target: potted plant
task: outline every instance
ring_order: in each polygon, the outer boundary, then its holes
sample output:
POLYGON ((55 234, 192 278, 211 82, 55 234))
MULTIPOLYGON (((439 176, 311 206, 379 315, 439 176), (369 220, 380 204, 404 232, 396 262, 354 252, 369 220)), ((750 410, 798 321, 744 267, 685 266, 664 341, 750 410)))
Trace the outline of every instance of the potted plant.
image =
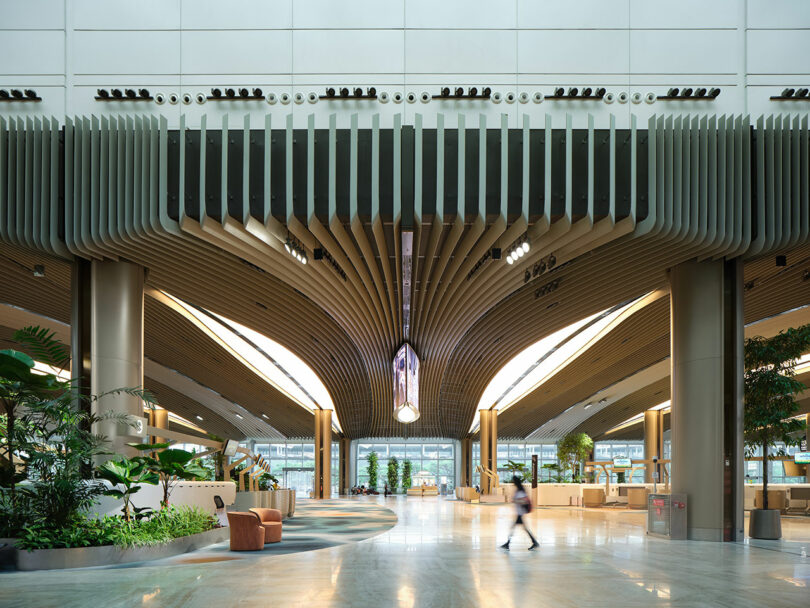
POLYGON ((559 461, 561 474, 564 475, 567 471, 571 470, 571 481, 577 484, 580 480, 578 466, 581 461, 585 460, 593 449, 593 440, 585 433, 569 433, 560 440, 557 447, 557 452, 559 461))
POLYGON ((396 457, 391 457, 388 462, 387 473, 387 478, 389 489, 391 493, 395 493, 398 486, 399 468, 398 461, 396 457))
POLYGON ((408 459, 403 460, 402 475, 402 487, 407 494, 407 490, 411 488, 412 484, 412 462, 408 459))
POLYGON ((372 451, 368 456, 368 461, 367 470, 369 481, 369 490, 376 490, 377 486, 378 460, 378 456, 376 452, 372 451))
POLYGON ((169 448, 170 443, 159 443, 157 444, 128 444, 142 452, 147 452, 158 450, 155 457, 147 456, 138 456, 133 459, 143 463, 147 469, 157 475, 163 490, 163 497, 161 501, 161 508, 168 508, 172 489, 178 480, 192 480, 206 476, 206 471, 196 459, 196 453, 180 449, 169 448))
POLYGON ((769 450, 778 440, 788 446, 800 444, 799 434, 805 429, 805 422, 794 418, 799 410, 795 395, 807 387, 795 379, 795 367, 799 358, 810 348, 810 324, 796 328, 791 328, 770 338, 754 337, 746 340, 744 347, 744 430, 746 455, 751 457, 757 448, 762 448, 763 481, 762 508, 750 511, 749 534, 752 538, 767 539, 777 539, 781 537, 781 512, 777 509, 770 509, 768 502, 768 462, 774 456, 784 455, 783 448, 770 455, 769 450))
POLYGON ((517 477, 522 483, 525 479, 526 471, 526 463, 518 463, 511 460, 508 460, 504 468, 508 471, 510 482, 513 477, 517 477))

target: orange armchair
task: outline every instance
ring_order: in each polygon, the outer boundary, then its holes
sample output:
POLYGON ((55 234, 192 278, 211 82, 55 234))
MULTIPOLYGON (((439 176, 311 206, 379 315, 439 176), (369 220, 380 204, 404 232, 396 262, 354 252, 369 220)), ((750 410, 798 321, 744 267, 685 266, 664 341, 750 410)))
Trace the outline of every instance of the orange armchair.
POLYGON ((265 538, 264 543, 273 543, 281 541, 282 531, 282 518, 280 510, 267 508, 260 508, 250 508, 250 511, 256 515, 260 521, 265 531, 265 538))
POLYGON ((230 551, 254 551, 263 549, 265 542, 265 530, 261 523, 257 514, 249 512, 239 512, 233 511, 227 513, 230 530, 230 551))

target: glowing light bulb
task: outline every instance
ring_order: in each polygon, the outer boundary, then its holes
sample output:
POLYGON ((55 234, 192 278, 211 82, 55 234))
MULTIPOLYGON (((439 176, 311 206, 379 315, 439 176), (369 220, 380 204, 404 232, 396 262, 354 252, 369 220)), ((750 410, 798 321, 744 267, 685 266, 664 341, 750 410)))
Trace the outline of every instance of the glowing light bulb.
POLYGON ((519 257, 523 257, 525 254, 524 250, 522 248, 518 248, 516 251, 517 256, 519 257))
POLYGON ((511 254, 507 257, 507 263, 511 265, 514 263, 514 260, 511 254))
POLYGON ((522 245, 522 250, 526 253, 530 250, 530 246, 527 240, 522 245))

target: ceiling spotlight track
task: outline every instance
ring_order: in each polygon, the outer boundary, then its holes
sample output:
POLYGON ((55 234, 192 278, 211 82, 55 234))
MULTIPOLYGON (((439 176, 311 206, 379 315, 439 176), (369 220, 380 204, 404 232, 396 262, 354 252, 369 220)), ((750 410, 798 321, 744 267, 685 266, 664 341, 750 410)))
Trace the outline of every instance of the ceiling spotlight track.
POLYGON ((345 272, 339 264, 328 251, 322 248, 315 248, 313 251, 313 258, 315 261, 326 260, 343 280, 344 282, 347 281, 347 276, 345 272))
POLYGON ((476 87, 470 87, 466 93, 465 92, 463 87, 457 87, 453 88, 445 86, 441 90, 439 94, 432 96, 432 99, 447 99, 486 100, 491 98, 492 92, 491 87, 482 87, 479 94, 479 89, 476 87))
POLYGON ((658 95, 655 99, 666 101, 712 101, 720 95, 721 89, 717 87, 713 87, 709 89, 702 87, 693 88, 689 87, 685 87, 681 89, 677 87, 670 87, 665 95, 658 95))
POLYGON ((0 102, 38 102, 42 101, 42 98, 38 96, 35 90, 31 89, 26 89, 22 90, 18 89, 0 89, 0 102))
POLYGON ((529 252, 530 246, 528 235, 525 232, 524 235, 517 240, 514 244, 507 249, 506 261, 510 265, 514 264, 519 259, 529 252))
POLYGON ((552 95, 544 97, 547 100, 588 100, 595 101, 602 100, 608 91, 603 87, 594 88, 590 87, 584 87, 581 91, 576 87, 570 87, 566 95, 565 87, 556 87, 552 95))
POLYGON ((122 101, 151 101, 154 99, 149 90, 145 88, 141 88, 137 90, 131 88, 127 88, 123 90, 119 88, 106 89, 100 88, 94 98, 97 101, 113 101, 117 102, 122 101))
POLYGON ((262 89, 257 87, 250 89, 246 87, 233 87, 221 88, 215 87, 211 89, 211 94, 205 98, 212 101, 240 101, 265 100, 264 94, 262 89))
POLYGON ((285 250, 294 258, 304 265, 308 264, 308 258, 304 246, 296 239, 288 234, 285 244, 285 250))
POLYGON ((810 101, 809 89, 804 87, 796 89, 789 87, 784 89, 780 95, 770 97, 770 100, 777 101, 810 101))
POLYGON ((370 100, 374 100, 378 98, 376 87, 368 87, 364 93, 362 87, 355 87, 351 89, 347 87, 341 87, 336 89, 335 87, 327 87, 324 95, 319 96, 319 99, 332 101, 343 100, 359 100, 363 99, 370 100))

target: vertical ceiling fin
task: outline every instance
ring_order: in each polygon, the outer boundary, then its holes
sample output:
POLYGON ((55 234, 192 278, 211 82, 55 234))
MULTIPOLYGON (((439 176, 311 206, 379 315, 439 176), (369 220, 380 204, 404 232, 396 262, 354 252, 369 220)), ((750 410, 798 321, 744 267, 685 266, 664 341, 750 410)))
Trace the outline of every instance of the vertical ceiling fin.
POLYGON ((208 197, 206 191, 206 173, 207 131, 207 115, 203 114, 201 118, 200 135, 199 164, 199 206, 200 224, 206 223, 208 216, 208 197))
POLYGON ((440 113, 437 116, 436 166, 436 215, 440 221, 443 221, 444 213, 444 178, 445 146, 444 114, 440 113))
POLYGON ((530 115, 527 113, 523 115, 522 142, 522 216, 524 220, 528 221, 530 213, 529 210, 530 200, 530 175, 531 171, 530 156, 530 115))
POLYGON ((479 116, 479 152, 478 157, 479 161, 478 174, 478 215, 486 222, 486 200, 487 188, 486 181, 487 159, 487 134, 486 115, 482 113, 479 116))
POLYGON ((220 179, 220 213, 221 223, 225 224, 229 214, 228 178, 229 144, 229 116, 226 112, 222 117, 221 136, 221 156, 220 179))
POLYGON ((458 114, 458 140, 457 161, 458 165, 457 174, 458 183, 457 188, 457 205, 456 214, 463 221, 465 217, 466 199, 466 193, 465 186, 466 182, 465 169, 465 160, 466 156, 465 151, 466 143, 465 118, 463 114, 458 114))
POLYGON ((350 129, 350 192, 349 196, 350 218, 352 222, 357 215, 358 176, 358 114, 354 112, 351 116, 350 129))
POLYGON ((548 113, 545 115, 544 142, 544 152, 545 156, 544 161, 544 214, 546 221, 551 222, 552 214, 552 150, 553 146, 552 133, 552 118, 548 113))
POLYGON ((331 222, 336 216, 336 135, 336 114, 332 113, 329 117, 328 152, 328 222, 331 222))
POLYGON ((289 114, 286 119, 285 134, 285 169, 286 201, 286 218, 288 227, 294 218, 294 214, 293 165, 293 147, 294 143, 293 130, 293 115, 289 114))
POLYGON ((565 140, 565 212, 567 220, 570 222, 573 217, 573 195, 572 191, 573 173, 573 160, 572 162, 573 148, 572 117, 570 113, 566 113, 565 140))
POLYGON ((250 158, 251 134, 250 113, 244 115, 243 130, 243 143, 242 166, 242 208, 241 221, 246 226, 250 217, 250 158))
MULTIPOLYGON (((588 164, 587 187, 587 201, 588 209, 587 213, 589 221, 593 222, 595 218, 594 187, 594 175, 595 171, 594 154, 594 122, 593 115, 589 113, 588 118, 587 151, 588 164)), ((631 166, 633 165, 631 159, 631 166)))
POLYGON ((186 194, 185 196, 186 158, 186 117, 184 113, 181 113, 180 118, 178 135, 179 155, 178 172, 179 170, 178 181, 178 218, 181 225, 186 217, 185 206, 186 194))
POLYGON ((271 113, 266 113, 263 135, 264 143, 263 176, 262 220, 262 222, 266 227, 268 225, 272 211, 272 192, 271 188, 272 166, 271 159, 272 161, 272 117, 271 113))
POLYGON ((500 199, 501 203, 500 212, 505 221, 508 221, 508 194, 509 172, 509 154, 508 156, 509 143, 508 114, 501 114, 501 123, 500 136, 501 140, 500 153, 500 163, 501 167, 500 176, 500 199))

